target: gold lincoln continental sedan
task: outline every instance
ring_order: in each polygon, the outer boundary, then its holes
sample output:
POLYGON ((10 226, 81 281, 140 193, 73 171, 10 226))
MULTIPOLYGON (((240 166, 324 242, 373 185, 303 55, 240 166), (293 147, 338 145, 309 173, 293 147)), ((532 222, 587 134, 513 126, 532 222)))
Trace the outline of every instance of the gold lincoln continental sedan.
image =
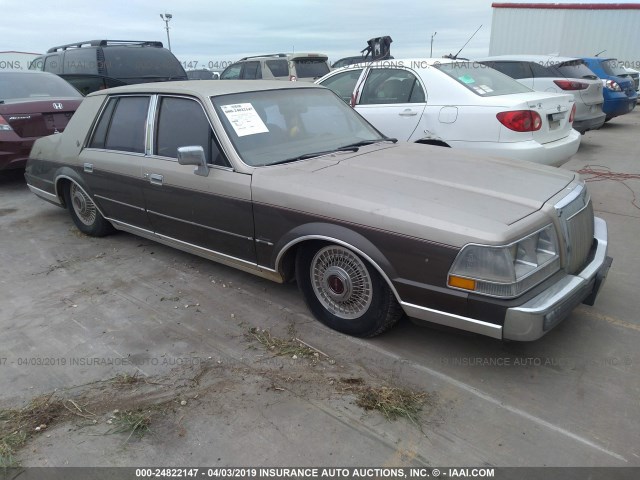
POLYGON ((143 84, 94 92, 85 98, 63 133, 42 138, 33 147, 25 172, 29 189, 38 196, 67 209, 80 232, 99 237, 117 230, 126 231, 279 282, 296 281, 313 315, 329 327, 351 335, 370 337, 391 328, 403 314, 415 320, 438 323, 500 339, 535 340, 551 330, 580 303, 593 304, 612 261, 607 255, 607 228, 604 221, 594 217, 592 203, 585 185, 575 173, 526 162, 482 157, 456 150, 397 142, 375 129, 330 90, 311 84, 258 81, 202 81, 143 84))

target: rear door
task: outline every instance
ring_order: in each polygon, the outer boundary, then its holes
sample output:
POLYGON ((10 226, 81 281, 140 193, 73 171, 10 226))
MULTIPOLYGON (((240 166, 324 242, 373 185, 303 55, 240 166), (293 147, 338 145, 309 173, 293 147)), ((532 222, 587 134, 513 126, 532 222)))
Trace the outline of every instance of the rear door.
POLYGON ((151 97, 147 95, 132 95, 130 96, 113 96, 107 99, 87 146, 82 151, 79 156, 82 175, 102 212, 106 217, 136 227, 149 230, 149 222, 145 211, 142 190, 141 168, 145 154, 148 111, 151 97))
POLYGON ((424 87, 418 77, 411 70, 403 68, 370 68, 359 93, 355 109, 365 118, 384 134, 405 141, 409 141, 420 122, 421 118, 426 106, 426 95, 424 87))
POLYGON ((253 237, 253 219, 250 184, 251 176, 233 171, 221 150, 202 106, 198 100, 190 97, 166 95, 159 97, 155 111, 154 140, 151 155, 143 159, 142 177, 146 209, 154 232, 162 237, 176 240, 185 245, 191 245, 230 257, 254 263, 256 258, 253 237), (194 166, 178 164, 177 149, 183 146, 202 146, 210 167, 208 176, 194 175, 194 166))

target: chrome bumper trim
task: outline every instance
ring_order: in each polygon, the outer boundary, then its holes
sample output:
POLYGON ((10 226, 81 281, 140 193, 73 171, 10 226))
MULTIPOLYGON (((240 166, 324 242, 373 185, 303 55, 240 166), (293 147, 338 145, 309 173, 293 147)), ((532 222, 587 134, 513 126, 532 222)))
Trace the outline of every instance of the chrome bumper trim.
POLYGON ((502 339, 502 326, 467 317, 462 316, 427 308, 412 304, 401 302, 401 305, 408 317, 419 320, 434 323, 484 335, 498 339, 502 339))
POLYGON ((608 246, 608 235, 605 221, 596 217, 594 221, 594 237, 597 242, 594 258, 582 271, 575 275, 568 275, 546 290, 539 295, 520 306, 508 309, 505 318, 502 338, 520 341, 529 341, 538 339, 568 316, 575 307, 588 297, 594 297, 604 281, 612 260, 607 256, 608 246))
POLYGON ((63 206, 61 202, 57 195, 47 192, 31 185, 27 184, 28 187, 32 193, 41 198, 45 200, 55 204, 59 206, 63 206))

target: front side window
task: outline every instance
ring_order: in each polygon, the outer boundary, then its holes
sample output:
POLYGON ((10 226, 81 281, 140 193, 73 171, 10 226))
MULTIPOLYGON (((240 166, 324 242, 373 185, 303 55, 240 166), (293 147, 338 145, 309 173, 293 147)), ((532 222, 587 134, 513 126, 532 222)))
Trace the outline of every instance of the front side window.
POLYGON ((320 84, 330 89, 339 96, 346 102, 349 103, 357 82, 361 74, 363 69, 350 69, 346 71, 332 76, 320 84))
POLYGON ((228 166, 228 163, 223 158, 218 147, 210 125, 201 105, 195 100, 177 97, 162 97, 159 105, 154 150, 155 155, 172 158, 177 158, 177 151, 179 147, 194 146, 201 146, 204 150, 207 163, 228 166))
POLYGON ((376 68, 371 70, 365 82, 360 100, 360 104, 391 104, 414 103, 421 103, 425 102, 425 93, 418 79, 409 71, 401 69, 376 68))
POLYGON ((236 63, 226 68, 219 78, 224 80, 229 79, 235 80, 240 78, 240 74, 242 69, 242 63, 236 63))
POLYGON ((97 125, 88 147, 128 152, 139 153, 145 153, 145 139, 146 125, 149 101, 149 96, 132 96, 130 97, 115 97, 110 99, 105 108, 97 125))

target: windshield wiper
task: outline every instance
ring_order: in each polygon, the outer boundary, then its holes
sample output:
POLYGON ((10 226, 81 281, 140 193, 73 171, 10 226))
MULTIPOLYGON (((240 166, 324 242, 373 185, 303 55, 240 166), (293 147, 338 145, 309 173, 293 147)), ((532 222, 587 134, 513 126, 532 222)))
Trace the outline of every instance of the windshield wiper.
POLYGON ((389 141, 395 144, 398 140, 396 138, 386 137, 385 137, 381 140, 365 140, 352 144, 350 144, 342 148, 353 147, 358 147, 365 146, 377 143, 384 141, 389 141))
POLYGON ((282 164, 321 156, 326 155, 337 152, 346 152, 350 151, 353 152, 357 152, 360 148, 356 145, 351 145, 349 146, 341 147, 331 150, 309 153, 304 154, 294 157, 281 160, 267 164, 268 166, 282 164))

